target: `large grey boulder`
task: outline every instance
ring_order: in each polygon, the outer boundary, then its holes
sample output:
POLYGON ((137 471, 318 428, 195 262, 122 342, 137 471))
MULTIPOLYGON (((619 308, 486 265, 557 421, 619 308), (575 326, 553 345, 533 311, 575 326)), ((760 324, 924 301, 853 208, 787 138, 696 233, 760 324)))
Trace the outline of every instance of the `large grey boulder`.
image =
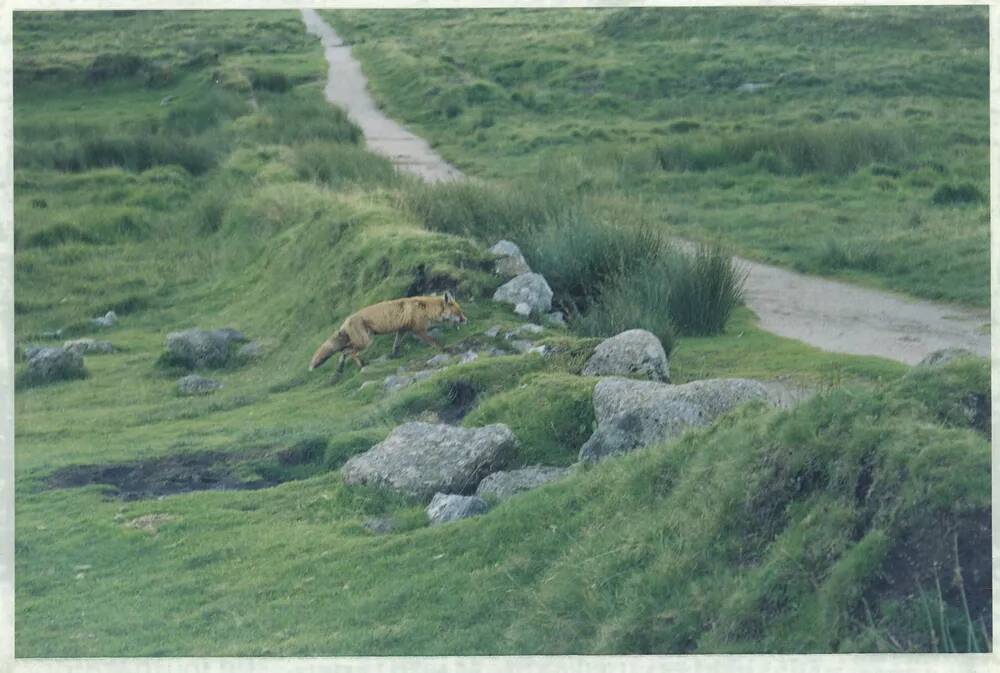
POLYGON ((512 278, 522 274, 532 272, 530 268, 517 245, 507 240, 501 240, 490 249, 490 252, 498 256, 495 265, 495 273, 504 278, 512 278))
POLYGON ((664 349, 659 339, 649 331, 638 329, 633 329, 621 333, 600 343, 582 370, 582 374, 588 376, 621 376, 640 377, 663 382, 669 381, 669 363, 664 349))
POLYGON ((609 378, 598 382, 594 390, 593 399, 598 428, 581 448, 579 459, 583 462, 593 462, 677 437, 689 428, 708 425, 721 415, 746 402, 760 400, 773 404, 777 403, 767 388, 758 381, 746 379, 710 379, 679 385, 625 379, 609 378))
POLYGON ((548 312, 551 308, 551 302, 553 294, 551 289, 543 276, 536 273, 524 273, 517 276, 497 289, 493 296, 494 301, 511 304, 515 307, 524 303, 533 313, 540 314, 548 312))
POLYGON ((489 475, 482 480, 476 490, 476 494, 485 500, 504 501, 521 492, 533 489, 551 481, 564 477, 570 472, 570 468, 537 465, 510 471, 500 471, 489 475))
POLYGON ((435 494, 427 508, 426 512, 432 526, 486 513, 489 509, 489 505, 481 498, 477 496, 468 496, 440 493, 435 494))
POLYGON ((233 349, 230 345, 246 341, 246 337, 237 330, 230 328, 207 330, 193 328, 187 330, 169 333, 166 338, 165 344, 169 361, 173 364, 194 368, 201 367, 214 368, 223 367, 229 362, 233 349))
POLYGON ((43 347, 32 350, 27 360, 26 381, 35 384, 47 383, 60 380, 82 378, 86 376, 83 358, 80 353, 63 348, 43 347))
POLYGON ((345 482, 349 484, 366 484, 388 488, 422 498, 430 498, 435 492, 454 493, 471 493, 482 478, 502 467, 516 448, 516 438, 506 425, 498 424, 477 428, 467 428, 421 422, 410 422, 397 427, 385 440, 366 452, 348 460, 341 469, 345 482))
POLYGON ((110 341, 96 340, 88 338, 64 341, 63 348, 77 353, 81 355, 94 354, 106 354, 113 353, 115 349, 110 341))
POLYGON ((177 385, 179 394, 188 396, 193 395, 201 395, 210 393, 222 387, 221 383, 194 374, 183 377, 177 381, 177 385))

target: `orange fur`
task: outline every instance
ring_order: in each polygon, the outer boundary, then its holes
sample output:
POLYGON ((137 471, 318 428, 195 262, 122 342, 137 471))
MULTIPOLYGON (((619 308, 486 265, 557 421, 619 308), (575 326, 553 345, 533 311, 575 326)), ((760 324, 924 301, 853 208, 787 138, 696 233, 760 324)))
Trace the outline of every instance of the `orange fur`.
POLYGON ((350 357, 361 367, 362 363, 357 355, 370 345, 375 335, 395 332, 397 337, 393 352, 397 352, 401 336, 407 332, 411 332, 420 339, 440 349, 440 345, 427 334, 428 325, 432 322, 449 321, 460 323, 467 322, 460 306, 448 291, 442 296, 419 296, 381 302, 365 308, 349 316, 335 333, 320 345, 310 363, 309 370, 315 369, 337 352, 346 351, 341 360, 341 368, 345 357, 350 357))

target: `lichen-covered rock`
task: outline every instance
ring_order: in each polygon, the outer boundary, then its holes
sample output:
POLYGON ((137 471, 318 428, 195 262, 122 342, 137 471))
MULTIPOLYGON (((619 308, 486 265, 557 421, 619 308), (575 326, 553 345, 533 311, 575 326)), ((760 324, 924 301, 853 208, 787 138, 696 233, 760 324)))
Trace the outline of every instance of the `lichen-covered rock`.
POLYGON ((510 471, 499 471, 489 475, 482 480, 476 490, 476 495, 488 501, 503 501, 521 492, 533 489, 551 481, 564 477, 570 472, 570 468, 537 465, 510 471))
POLYGON ((489 510, 489 505, 481 498, 477 496, 466 496, 454 494, 435 493, 435 495, 425 510, 432 526, 483 514, 489 510))
POLYGON ((194 374, 183 377, 177 381, 177 386, 179 394, 188 396, 191 395, 201 395, 210 393, 222 387, 221 383, 194 374))
POLYGON ((565 327, 567 323, 566 322, 564 315, 561 311, 557 311, 549 313, 545 316, 548 322, 556 326, 565 327))
POLYGON ((600 343, 583 368, 582 373, 587 376, 629 376, 640 377, 663 382, 669 381, 669 365, 666 354, 660 341, 656 336, 646 330, 634 329, 623 332, 600 343))
POLYGON ((680 401, 695 405, 708 422, 742 404, 752 400, 771 401, 766 387, 757 380, 732 378, 700 380, 678 385, 618 378, 608 378, 598 381, 594 389, 593 396, 595 416, 600 423, 620 413, 667 402, 680 401))
POLYGON ((245 336, 237 330, 230 328, 211 330, 193 328, 187 330, 169 333, 165 342, 169 364, 192 368, 202 367, 211 368, 224 367, 230 360, 234 344, 246 340, 245 336))
POLYGON ((64 342, 63 348, 77 353, 81 355, 96 354, 106 354, 113 353, 115 349, 110 341, 96 340, 89 338, 83 338, 64 342))
POLYGON ((489 250, 499 258, 496 261, 494 270, 496 274, 504 278, 512 278, 522 274, 532 272, 530 268, 517 245, 509 241, 501 240, 489 250))
POLYGON ((494 301, 511 304, 516 307, 520 304, 526 304, 530 312, 542 314, 551 310, 552 291, 545 279, 542 275, 535 273, 524 273, 512 279, 497 289, 493 296, 494 301))
POLYGON ((410 422, 397 427, 385 440, 364 453, 350 458, 341 469, 345 482, 349 484, 367 484, 397 490, 417 497, 428 498, 437 492, 452 493, 468 493, 473 491, 483 477, 503 467, 517 446, 516 438, 506 425, 497 424, 476 428, 467 428, 420 422, 410 422))
POLYGON ((595 386, 593 399, 598 428, 581 448, 579 459, 583 462, 592 462, 674 438, 690 428, 708 425, 719 416, 746 402, 760 400, 776 404, 767 388, 758 381, 743 379, 710 379, 679 385, 624 379, 604 379, 595 386))
POLYGON ((82 355, 77 352, 63 348, 44 347, 33 350, 27 361, 27 368, 24 375, 24 383, 41 384, 62 380, 82 378, 86 377, 86 372, 82 355))

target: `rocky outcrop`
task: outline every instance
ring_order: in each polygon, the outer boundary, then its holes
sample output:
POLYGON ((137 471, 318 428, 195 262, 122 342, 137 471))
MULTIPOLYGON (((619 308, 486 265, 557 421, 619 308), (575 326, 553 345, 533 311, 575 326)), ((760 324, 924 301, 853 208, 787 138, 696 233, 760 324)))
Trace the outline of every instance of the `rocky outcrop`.
POLYGON ((594 390, 593 396, 595 415, 599 425, 595 432, 581 448, 579 459, 583 462, 592 462, 624 453, 678 436, 689 428, 708 425, 719 416, 746 402, 758 400, 774 403, 766 387, 757 381, 746 379, 710 379, 678 385, 615 378, 599 381, 594 390))
POLYGON ((570 468, 537 465, 510 471, 500 471, 489 475, 482 480, 475 493, 485 500, 500 502, 506 500, 519 493, 536 488, 551 481, 564 477, 570 472, 570 468))
POLYGON ((430 498, 435 492, 454 493, 472 493, 482 478, 502 467, 516 448, 516 438, 506 425, 498 424, 477 428, 467 428, 420 422, 410 422, 397 427, 385 440, 366 452, 350 459, 341 470, 347 484, 367 484, 391 489, 422 498, 430 498))
POLYGON ((536 273, 524 273, 512 279, 497 289, 493 296, 494 301, 511 304, 516 307, 520 304, 524 304, 530 313, 535 313, 539 314, 548 312, 551 308, 551 303, 553 294, 551 289, 543 276, 536 273))
POLYGON ((477 496, 468 496, 440 493, 435 494, 425 511, 432 526, 483 514, 489 510, 489 505, 481 498, 477 496))
POLYGON ((582 370, 582 374, 588 376, 618 376, 639 377, 662 382, 669 381, 669 365, 666 354, 660 341, 656 336, 646 330, 634 329, 623 332, 600 343, 582 370))

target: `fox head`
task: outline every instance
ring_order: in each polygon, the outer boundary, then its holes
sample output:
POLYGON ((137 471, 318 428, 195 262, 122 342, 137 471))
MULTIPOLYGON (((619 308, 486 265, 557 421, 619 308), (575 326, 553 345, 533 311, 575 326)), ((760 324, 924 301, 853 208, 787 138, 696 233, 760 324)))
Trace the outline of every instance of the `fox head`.
POLYGON ((443 306, 441 315, 441 319, 458 324, 465 324, 467 320, 463 313, 459 304, 454 297, 449 291, 445 291, 442 298, 443 302, 443 306))

